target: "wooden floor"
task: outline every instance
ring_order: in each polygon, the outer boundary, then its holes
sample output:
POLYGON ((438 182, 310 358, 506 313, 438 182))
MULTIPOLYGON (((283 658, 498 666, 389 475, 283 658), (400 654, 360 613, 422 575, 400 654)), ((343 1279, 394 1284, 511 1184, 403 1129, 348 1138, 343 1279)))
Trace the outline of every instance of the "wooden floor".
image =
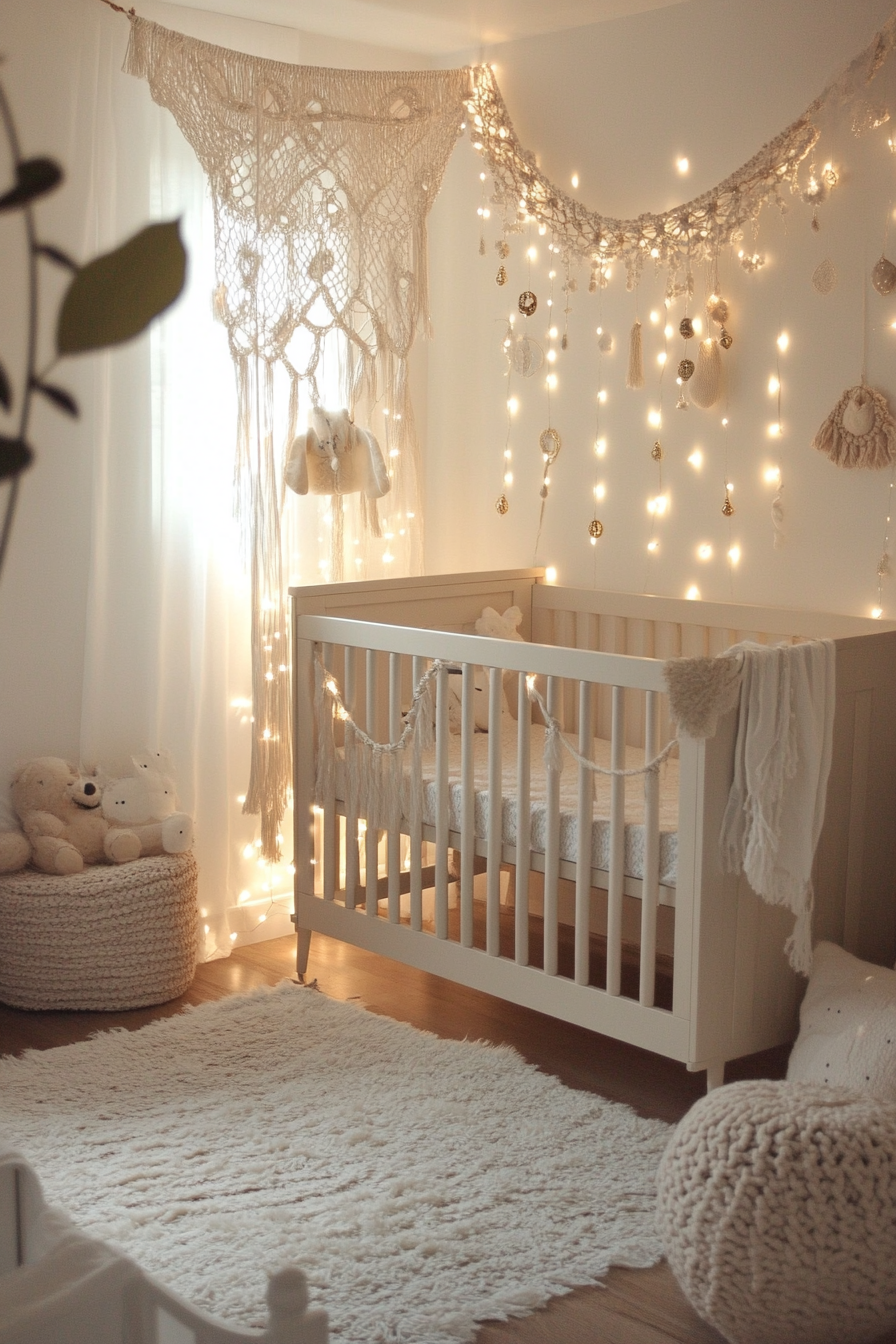
MULTIPOLYGON (((370 1010, 455 1039, 471 1038, 511 1044, 529 1061, 571 1086, 627 1103, 643 1115, 676 1122, 705 1090, 705 1074, 688 1074, 684 1066, 399 964, 314 934, 307 979, 315 978, 321 991, 338 1000, 357 999, 370 1010)), ((524 1320, 483 1326, 476 1344, 722 1344, 722 1336, 699 1319, 684 1298, 665 1263, 650 1270, 611 1269, 603 1288, 579 1289, 524 1320)), ((96 1031, 117 1027, 135 1029, 156 1018, 178 1012, 186 1004, 198 1004, 294 976, 294 940, 285 937, 238 950, 228 959, 200 965, 191 988, 179 999, 160 1007, 121 1013, 23 1012, 0 1006, 0 1053, 18 1053, 29 1048, 46 1049, 84 1039, 96 1031)), ((727 1080, 746 1077, 783 1077, 788 1051, 777 1050, 729 1065, 727 1080)), ((896 1344, 896 1334, 879 1343, 896 1344)))

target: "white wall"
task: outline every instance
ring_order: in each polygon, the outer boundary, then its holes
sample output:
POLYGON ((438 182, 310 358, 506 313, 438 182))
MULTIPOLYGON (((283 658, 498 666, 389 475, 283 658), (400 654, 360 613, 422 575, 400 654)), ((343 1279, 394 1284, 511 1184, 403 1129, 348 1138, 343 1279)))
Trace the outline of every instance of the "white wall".
MULTIPOLYGON (((821 233, 810 231, 811 211, 796 198, 784 220, 773 208, 762 214, 755 248, 769 258, 763 271, 748 276, 730 256, 721 259, 722 288, 731 305, 727 445, 720 421, 725 409, 675 411, 674 369, 685 350, 676 329, 684 308, 675 306, 665 386, 664 478, 671 500, 656 559, 649 559, 647 498, 658 489, 647 410, 658 405, 658 335, 646 316, 661 305, 665 276, 646 273, 637 295, 627 293, 620 267, 603 296, 587 294, 588 269, 579 269, 566 353, 559 354, 552 420, 564 440, 553 474, 538 562, 557 565, 560 581, 682 596, 695 583, 703 597, 869 613, 877 598, 876 566, 882 549, 890 473, 841 472, 809 447, 816 428, 861 372, 863 285, 881 252, 886 214, 896 195, 896 161, 886 149, 887 127, 858 140, 842 115, 818 145, 819 166, 831 157, 841 171, 841 184, 821 211, 821 233), (776 410, 767 390, 782 327, 791 335, 790 351, 781 359, 784 437, 781 443, 788 537, 786 548, 774 550, 769 488, 761 471, 777 459, 766 429, 776 410), (603 360, 605 459, 599 474, 608 492, 598 511, 606 532, 595 548, 588 541, 594 459, 598 322, 615 336, 616 350, 603 360), (638 310, 644 323, 646 388, 638 393, 624 389, 629 330, 638 310), (838 268, 839 286, 823 299, 809 283, 815 266, 827 254, 838 268), (737 512, 729 525, 720 513, 727 471, 737 512), (733 542, 742 548, 741 564, 730 574, 725 553, 733 542), (706 460, 699 473, 685 461, 698 444, 706 460), (697 560, 696 546, 711 544, 712 560, 697 560)), ((521 141, 565 190, 578 171, 582 201, 600 213, 628 217, 687 201, 727 176, 798 115, 889 16, 889 0, 846 5, 833 0, 693 0, 666 9, 487 50, 521 141), (684 180, 674 166, 683 153, 693 166, 684 180)), ((544 242, 529 285, 524 257, 525 237, 512 237, 506 289, 496 287, 498 216, 493 209, 485 259, 478 255, 479 159, 467 144, 455 154, 431 224, 435 340, 430 350, 427 474, 427 565, 432 572, 533 563, 542 467, 537 437, 548 422, 543 377, 513 383, 523 404, 512 434, 515 477, 506 518, 495 514, 506 431, 503 324, 521 289, 533 287, 542 302, 528 325, 545 346, 547 281, 544 242)), ((884 300, 868 286, 869 382, 896 398, 896 296, 884 300)), ((870 97, 896 111, 895 58, 872 86, 870 97)), ((896 614, 892 581, 884 589, 884 614, 896 614)), ((697 269, 698 313, 707 276, 697 269)), ((889 251, 896 258, 896 224, 889 251)))

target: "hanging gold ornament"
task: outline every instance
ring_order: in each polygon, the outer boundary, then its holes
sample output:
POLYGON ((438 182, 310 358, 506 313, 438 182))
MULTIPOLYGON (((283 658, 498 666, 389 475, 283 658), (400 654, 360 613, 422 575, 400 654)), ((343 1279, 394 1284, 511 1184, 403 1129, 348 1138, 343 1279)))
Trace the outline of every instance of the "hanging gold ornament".
POLYGON ((559 453, 561 446, 561 439, 559 434, 556 429, 549 427, 541 433, 539 441, 542 453, 547 463, 552 463, 559 453))
POLYGON ((688 381, 693 376, 695 369, 695 365, 692 360, 685 358, 680 361, 678 368, 678 377, 684 382, 688 381))
POLYGON ((720 332, 719 343, 723 349, 728 350, 730 349, 733 343, 733 338, 724 326, 720 332))
POLYGON ((502 494, 495 503, 495 509, 500 516, 506 515, 509 510, 509 502, 506 495, 502 494))
POLYGON ((889 576, 891 572, 891 560, 889 554, 884 552, 879 561, 877 568, 877 577, 882 578, 889 576))
POLYGON ((565 331, 561 339, 561 349, 565 351, 568 347, 568 335, 565 331))
POLYGON ((506 284, 508 278, 506 269, 503 264, 499 266, 496 276, 496 284, 502 286, 506 284))
POLYGON ((688 317, 684 317, 680 323, 679 330, 682 337, 687 340, 692 338, 694 334, 694 329, 692 320, 688 317))
POLYGON ((707 314, 711 320, 720 326, 724 326, 729 316, 729 307, 727 301, 722 297, 716 294, 712 294, 707 301, 706 308, 707 314))
POLYGON ((874 266, 871 277, 873 286, 883 297, 889 295, 896 285, 896 266, 883 255, 874 266))
POLYGON ((729 518, 734 515, 735 509, 730 499, 730 495, 726 489, 724 502, 721 511, 724 516, 729 518))
POLYGON ((520 312, 527 316, 533 315, 537 307, 537 296, 532 292, 527 290, 521 294, 518 301, 518 305, 520 312))
POLYGON ((601 353, 611 353, 614 347, 614 340, 612 335, 606 331, 602 331, 599 336, 598 343, 598 348, 601 353))
POLYGON ((480 256, 486 256, 486 246, 484 238, 480 238, 479 247, 479 252, 480 256))
POLYGON ((511 249, 505 240, 499 240, 495 245, 499 256, 502 260, 507 258, 511 249))
POLYGON ((651 457, 656 462, 662 462, 664 455, 663 449, 659 440, 656 440, 651 451, 651 457))
POLYGON ((602 536, 604 529, 602 522, 595 518, 590 522, 588 530, 591 538, 596 539, 602 536))

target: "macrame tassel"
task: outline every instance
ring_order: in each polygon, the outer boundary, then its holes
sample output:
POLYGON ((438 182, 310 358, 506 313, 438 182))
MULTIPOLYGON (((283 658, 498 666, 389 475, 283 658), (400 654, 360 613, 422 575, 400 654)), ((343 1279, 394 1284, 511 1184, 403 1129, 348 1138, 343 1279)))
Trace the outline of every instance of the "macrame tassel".
POLYGON ((332 580, 338 582, 343 580, 344 576, 344 501, 341 495, 330 496, 331 510, 331 574, 332 580))
POLYGON ((626 387, 633 390, 641 389, 645 383, 643 365, 642 330, 640 321, 636 320, 631 330, 630 337, 629 360, 626 382, 626 387))
POLYGON ((546 769, 561 772, 564 764, 559 723, 555 719, 546 717, 547 725, 544 744, 544 761, 546 769))
POLYGON ((690 381, 690 393, 692 402, 700 408, 707 409, 717 402, 721 394, 722 366, 719 342, 714 338, 708 338, 699 343, 695 371, 690 381))

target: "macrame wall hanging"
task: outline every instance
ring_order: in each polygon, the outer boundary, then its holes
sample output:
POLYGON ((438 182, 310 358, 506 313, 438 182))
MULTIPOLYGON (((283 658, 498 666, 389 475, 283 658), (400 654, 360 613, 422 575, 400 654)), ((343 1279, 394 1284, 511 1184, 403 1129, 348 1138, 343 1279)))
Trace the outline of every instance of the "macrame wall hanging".
MULTIPOLYGON (((147 80, 154 100, 170 110, 209 178, 214 206, 217 286, 215 312, 227 328, 238 384, 236 491, 251 575, 254 741, 245 812, 261 814, 262 853, 274 860, 291 774, 288 670, 272 652, 288 631, 281 567, 281 513, 285 464, 275 450, 274 368, 285 367, 291 383, 285 440, 288 450, 298 436, 299 384, 306 383, 314 408, 324 401, 318 381, 325 342, 338 341, 342 374, 338 400, 355 426, 375 434, 388 419, 388 512, 382 528, 406 539, 404 566, 412 573, 422 569, 421 513, 418 496, 418 452, 408 378, 408 358, 417 329, 428 326, 426 219, 461 128, 471 85, 469 70, 406 72, 354 71, 298 66, 255 58, 177 34, 130 13, 131 36, 124 70, 147 80)), ((375 496, 385 494, 380 484, 346 493, 360 504, 359 530, 378 530, 375 496)), ((342 549, 334 548, 332 578, 341 577, 342 549)))

